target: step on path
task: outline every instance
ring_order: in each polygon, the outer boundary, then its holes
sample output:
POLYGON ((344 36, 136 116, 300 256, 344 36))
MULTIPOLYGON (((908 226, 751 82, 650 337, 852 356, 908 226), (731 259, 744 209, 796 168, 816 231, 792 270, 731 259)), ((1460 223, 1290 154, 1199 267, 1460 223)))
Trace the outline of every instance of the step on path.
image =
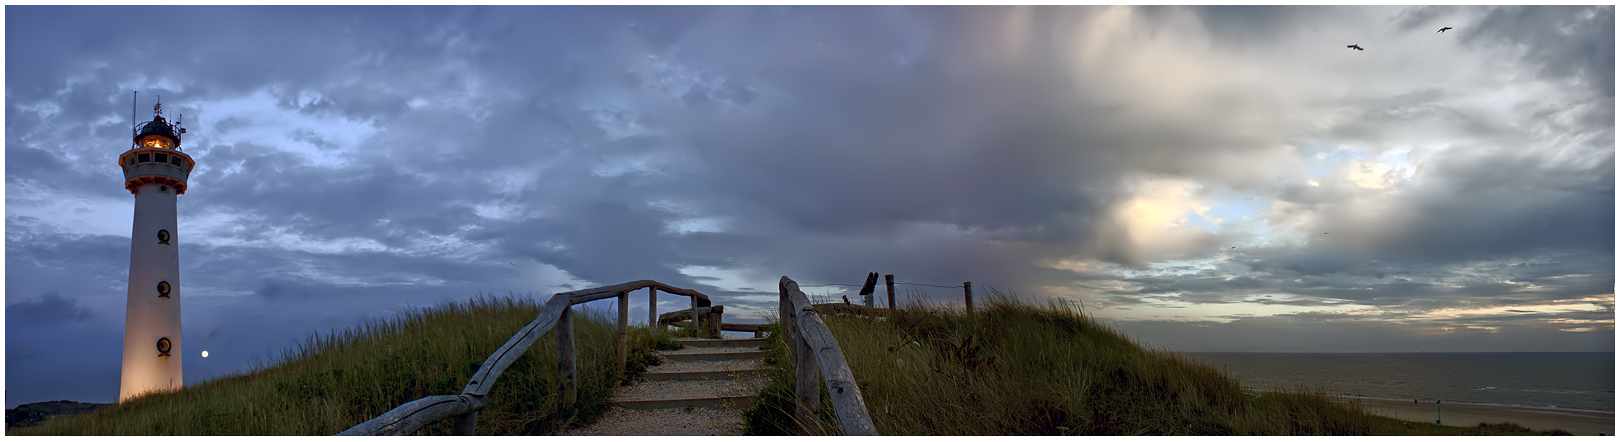
POLYGON ((564 436, 620 435, 625 436, 654 435, 741 435, 743 428, 742 411, 751 405, 753 397, 764 386, 763 375, 767 370, 761 361, 763 338, 733 339, 709 339, 675 338, 685 346, 679 350, 657 352, 663 364, 648 367, 644 380, 633 385, 617 387, 614 404, 596 424, 563 432, 564 436))

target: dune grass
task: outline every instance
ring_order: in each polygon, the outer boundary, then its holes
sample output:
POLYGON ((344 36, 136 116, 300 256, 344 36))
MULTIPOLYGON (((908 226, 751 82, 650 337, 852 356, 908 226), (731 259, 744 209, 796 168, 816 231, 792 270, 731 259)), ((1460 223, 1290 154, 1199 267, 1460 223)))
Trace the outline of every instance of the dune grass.
MULTIPOLYGON (((1374 415, 1355 405, 1334 402, 1307 387, 1261 392, 1246 391, 1232 375, 1171 352, 1147 349, 1117 331, 1097 323, 1067 304, 1030 305, 997 292, 973 314, 914 304, 883 320, 847 315, 822 315, 850 364, 879 435, 1404 435, 1537 434, 1521 427, 1502 425, 1464 428, 1410 422, 1374 415)), ((766 361, 775 367, 751 409, 744 411, 749 435, 795 434, 791 417, 794 383, 780 334, 771 329, 766 361)), ((823 434, 840 434, 825 392, 818 423, 823 434)))
MULTIPOLYGON (((538 314, 543 300, 480 297, 468 301, 415 310, 389 320, 369 322, 335 334, 311 336, 297 348, 285 350, 278 359, 251 372, 212 379, 174 392, 152 394, 89 413, 55 419, 30 428, 8 430, 8 435, 332 435, 412 400, 432 395, 457 394, 486 357, 538 314)), ((576 348, 578 360, 578 406, 573 410, 560 410, 557 401, 556 336, 549 331, 501 375, 478 418, 476 435, 551 435, 565 425, 592 422, 607 409, 616 377, 614 372, 616 327, 609 317, 576 309, 576 348)), ((651 353, 655 346, 675 345, 667 332, 655 335, 643 327, 631 327, 627 368, 634 374, 659 361, 651 353)), ((450 420, 426 427, 417 434, 449 435, 450 420)))

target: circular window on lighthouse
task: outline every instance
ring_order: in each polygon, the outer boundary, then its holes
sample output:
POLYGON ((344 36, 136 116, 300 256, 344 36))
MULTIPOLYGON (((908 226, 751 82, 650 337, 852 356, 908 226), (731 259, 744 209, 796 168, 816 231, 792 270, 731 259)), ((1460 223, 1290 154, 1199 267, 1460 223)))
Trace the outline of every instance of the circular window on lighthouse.
POLYGON ((165 337, 158 340, 156 345, 159 352, 159 356, 162 357, 170 356, 171 344, 170 340, 165 337))
POLYGON ((157 285, 157 289, 160 294, 160 298, 168 298, 171 291, 171 285, 164 280, 157 285))
POLYGON ((161 229, 157 234, 158 239, 161 244, 170 244, 171 235, 169 231, 165 229, 161 229))

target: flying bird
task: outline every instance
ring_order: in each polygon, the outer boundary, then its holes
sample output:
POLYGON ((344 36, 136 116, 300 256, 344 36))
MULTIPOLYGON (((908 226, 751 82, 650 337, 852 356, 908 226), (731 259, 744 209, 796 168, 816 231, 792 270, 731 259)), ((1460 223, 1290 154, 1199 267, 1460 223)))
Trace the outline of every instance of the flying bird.
POLYGON ((1364 51, 1364 49, 1363 48, 1356 44, 1351 44, 1353 45, 1348 45, 1345 47, 1350 48, 1359 51, 1364 51))
POLYGON ((1449 27, 1451 26, 1447 27, 1444 27, 1437 31, 1437 33, 1445 32, 1445 31, 1453 29, 1453 27, 1449 27))

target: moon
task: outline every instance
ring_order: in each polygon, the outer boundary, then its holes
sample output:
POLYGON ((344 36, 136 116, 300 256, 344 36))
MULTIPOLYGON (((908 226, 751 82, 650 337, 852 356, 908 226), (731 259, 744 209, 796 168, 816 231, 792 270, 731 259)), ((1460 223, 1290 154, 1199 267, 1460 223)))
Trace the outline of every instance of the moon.
POLYGON ((207 350, 201 352, 201 357, 206 358, 207 358, 209 354, 207 350))

